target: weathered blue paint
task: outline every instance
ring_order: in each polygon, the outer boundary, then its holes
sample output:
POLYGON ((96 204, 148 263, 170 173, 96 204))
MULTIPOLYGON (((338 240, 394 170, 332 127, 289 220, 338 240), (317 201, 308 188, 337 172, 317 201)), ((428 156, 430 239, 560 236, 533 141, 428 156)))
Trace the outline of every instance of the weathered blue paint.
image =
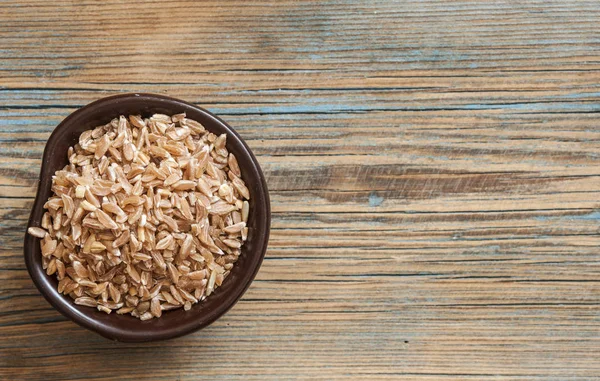
POLYGON ((369 195, 369 206, 372 207, 377 207, 381 205, 383 203, 384 199, 384 198, 377 195, 376 192, 371 192, 369 195))
POLYGON ((572 111, 572 110, 588 112, 596 112, 600 111, 600 105, 596 104, 569 103, 563 102, 535 102, 533 103, 520 103, 498 104, 470 104, 446 107, 449 109, 481 110, 502 109, 532 111, 540 112, 557 111, 572 111))
POLYGON ((583 98, 600 97, 600 92, 583 92, 581 93, 577 93, 569 94, 562 96, 561 97, 561 98, 565 98, 576 99, 583 98))
POLYGON ((586 215, 578 216, 573 216, 572 219, 575 220, 591 220, 600 222, 600 210, 598 210, 586 215))
POLYGON ((565 215, 557 217, 549 216, 538 216, 534 217, 535 220, 545 222, 557 220, 576 221, 596 221, 600 223, 600 210, 596 210, 588 214, 580 215, 565 215))

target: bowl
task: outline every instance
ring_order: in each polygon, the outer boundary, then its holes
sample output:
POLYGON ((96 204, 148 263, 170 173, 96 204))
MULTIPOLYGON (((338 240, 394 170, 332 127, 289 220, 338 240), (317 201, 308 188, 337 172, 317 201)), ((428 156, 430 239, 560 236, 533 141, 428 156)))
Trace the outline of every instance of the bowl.
POLYGON ((254 155, 239 135, 227 123, 204 109, 180 100, 160 95, 139 93, 118 95, 101 99, 81 108, 70 115, 59 124, 51 135, 45 147, 37 194, 27 227, 40 226, 44 211, 43 205, 51 195, 52 177, 56 170, 62 169, 67 163, 67 149, 77 143, 82 132, 108 122, 119 115, 140 114, 144 117, 157 113, 172 115, 185 112, 187 117, 203 124, 207 130, 216 134, 227 133, 227 149, 236 156, 245 182, 250 191, 250 213, 248 221, 248 235, 239 259, 221 286, 204 301, 196 304, 188 312, 182 309, 167 311, 159 318, 143 321, 128 315, 107 314, 88 307, 76 305, 70 297, 59 293, 57 289, 58 282, 55 275, 48 276, 42 267, 39 239, 25 234, 24 251, 26 266, 33 281, 46 300, 61 313, 79 325, 110 339, 125 342, 145 342, 175 338, 195 331, 207 326, 223 315, 240 299, 256 276, 265 254, 269 237, 270 221, 270 202, 265 178, 254 155))

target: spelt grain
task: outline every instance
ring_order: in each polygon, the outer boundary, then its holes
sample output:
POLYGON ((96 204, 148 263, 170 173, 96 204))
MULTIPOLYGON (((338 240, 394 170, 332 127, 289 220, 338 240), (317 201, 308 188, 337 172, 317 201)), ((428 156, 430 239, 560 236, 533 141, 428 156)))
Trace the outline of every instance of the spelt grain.
POLYGON ((46 210, 38 227, 28 227, 28 234, 40 239, 43 267, 48 275, 57 274, 58 291, 75 299, 76 304, 95 308, 106 313, 128 314, 144 320, 162 316, 162 311, 180 308, 187 310, 213 293, 216 287, 220 286, 236 262, 248 233, 249 204, 250 192, 242 180, 242 174, 235 156, 226 150, 226 136, 207 133, 202 125, 181 114, 170 116, 155 113, 148 120, 135 115, 117 117, 107 124, 81 134, 78 143, 68 150, 69 165, 55 173, 52 186, 53 196, 43 205, 46 210))

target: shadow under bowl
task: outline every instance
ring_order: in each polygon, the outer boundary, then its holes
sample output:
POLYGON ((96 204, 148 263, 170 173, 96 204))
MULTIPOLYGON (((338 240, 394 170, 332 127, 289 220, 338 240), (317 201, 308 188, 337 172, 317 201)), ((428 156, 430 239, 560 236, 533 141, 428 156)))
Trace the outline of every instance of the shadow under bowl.
POLYGON ((167 311, 160 318, 142 321, 129 315, 106 314, 90 307, 76 305, 70 297, 60 294, 57 290, 58 282, 55 275, 48 276, 42 267, 39 239, 25 234, 24 251, 26 266, 33 281, 46 300, 62 314, 76 323, 107 338, 124 342, 144 342, 169 339, 190 333, 207 326, 224 314, 240 299, 251 283, 258 271, 266 252, 270 227, 270 202, 265 178, 254 155, 238 134, 222 120, 204 109, 177 99, 159 95, 139 93, 119 95, 100 99, 74 112, 61 122, 51 135, 45 147, 37 194, 27 227, 40 226, 44 212, 43 205, 51 195, 52 175, 68 163, 67 148, 76 144, 81 133, 85 131, 107 123, 120 115, 141 114, 144 118, 156 113, 171 115, 185 112, 187 117, 203 124, 207 130, 218 135, 227 133, 227 149, 236 156, 245 182, 250 192, 250 212, 248 223, 249 232, 239 259, 222 285, 204 301, 196 304, 188 312, 182 309, 167 311))

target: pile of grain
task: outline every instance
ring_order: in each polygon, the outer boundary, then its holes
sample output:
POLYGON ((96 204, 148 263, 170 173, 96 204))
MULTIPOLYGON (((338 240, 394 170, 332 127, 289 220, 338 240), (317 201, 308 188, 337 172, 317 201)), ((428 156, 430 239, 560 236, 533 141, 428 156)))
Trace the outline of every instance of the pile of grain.
POLYGON ((206 131, 201 124, 181 114, 171 116, 156 114, 146 119, 131 114, 128 119, 122 116, 105 125, 82 133, 77 144, 68 150, 69 164, 54 174, 52 187, 53 195, 46 203, 40 227, 31 227, 27 232, 41 239, 43 265, 48 275, 57 274, 58 291, 73 298, 76 304, 93 307, 107 313, 130 314, 142 320, 160 317, 163 311, 184 307, 185 311, 211 294, 226 278, 240 254, 240 249, 247 236, 249 190, 242 180, 237 160, 226 148, 226 134, 218 136, 206 131))

